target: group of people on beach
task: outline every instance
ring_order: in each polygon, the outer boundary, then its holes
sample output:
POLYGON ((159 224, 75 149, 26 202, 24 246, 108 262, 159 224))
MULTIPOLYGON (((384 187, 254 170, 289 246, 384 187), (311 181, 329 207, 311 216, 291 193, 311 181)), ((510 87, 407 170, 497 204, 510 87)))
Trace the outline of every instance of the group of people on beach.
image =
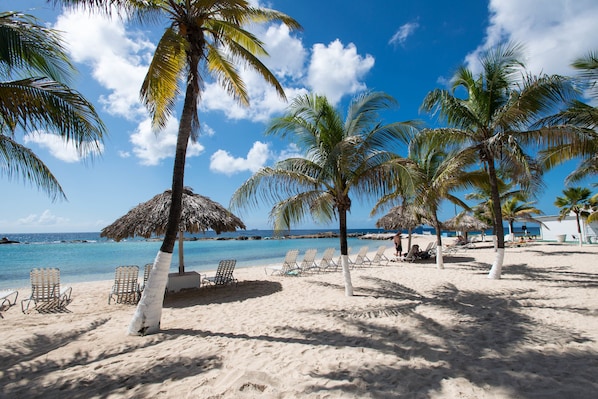
MULTIPOLYGON (((402 236, 400 232, 397 232, 393 238, 393 242, 395 247, 395 256, 398 257, 407 256, 407 253, 403 254, 402 241, 402 236)), ((412 253, 415 258, 426 259, 430 257, 429 253, 425 251, 422 251, 416 243, 412 248, 412 253)))

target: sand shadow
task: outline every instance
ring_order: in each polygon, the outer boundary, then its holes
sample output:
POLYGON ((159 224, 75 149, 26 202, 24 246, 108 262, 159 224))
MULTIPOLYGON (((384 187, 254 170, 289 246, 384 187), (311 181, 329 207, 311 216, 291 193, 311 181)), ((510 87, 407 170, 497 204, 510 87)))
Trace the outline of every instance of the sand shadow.
POLYGON ((63 357, 56 359, 51 352, 89 334, 100 333, 99 329, 108 322, 108 318, 91 323, 87 327, 49 336, 42 333, 36 334, 15 345, 5 345, 0 355, 0 398, 52 398, 65 397, 77 399, 120 397, 153 397, 151 385, 170 379, 183 379, 211 369, 218 369, 222 367, 221 360, 214 356, 192 358, 180 356, 166 360, 162 357, 157 359, 149 359, 147 363, 133 362, 125 368, 120 367, 124 357, 129 358, 144 356, 143 349, 161 344, 172 337, 162 335, 138 340, 136 344, 115 345, 95 354, 84 351, 75 352, 70 358, 63 357), (70 377, 68 370, 80 370, 81 366, 92 371, 83 377, 77 373, 70 377), (53 373, 63 373, 61 377, 51 384, 47 382, 45 376, 53 373))
POLYGON ((232 285, 223 287, 215 286, 203 287, 198 289, 182 291, 177 293, 170 293, 165 296, 163 307, 167 308, 183 308, 197 305, 220 304, 241 301, 249 299, 272 295, 282 290, 282 286, 280 282, 264 280, 250 280, 246 281, 240 281, 236 286, 232 285))
MULTIPOLYGON (((363 346, 371 349, 382 350, 379 340, 390 342, 386 349, 397 356, 397 362, 403 360, 403 367, 380 366, 370 361, 361 366, 355 365, 326 374, 313 373, 314 377, 334 380, 338 383, 312 387, 310 391, 324 395, 331 385, 335 391, 342 390, 348 395, 387 398, 390 388, 396 398, 407 397, 428 398, 437 395, 442 389, 442 381, 451 378, 465 378, 473 387, 479 387, 478 397, 484 394, 483 386, 492 386, 519 398, 542 398, 585 397, 578 392, 591 392, 595 390, 594 377, 598 371, 598 353, 594 351, 585 352, 577 350, 569 352, 547 350, 542 347, 554 345, 563 347, 569 344, 587 342, 592 340, 570 330, 548 324, 539 323, 522 312, 522 303, 544 299, 532 290, 514 290, 499 294, 491 294, 469 291, 461 291, 451 285, 440 287, 429 297, 394 282, 370 278, 377 286, 369 290, 369 296, 398 299, 397 304, 350 314, 342 311, 337 311, 338 318, 360 330, 366 338, 362 338, 363 346), (417 331, 384 327, 367 318, 387 317, 396 313, 419 323, 417 331), (446 325, 422 314, 417 309, 421 306, 427 308, 443 309, 459 316, 460 323, 446 325), (424 359, 431 367, 412 367, 408 359, 424 359), (569 377, 576 383, 564 383, 569 377), (581 368, 584 376, 579 375, 581 368), (527 349, 535 346, 539 349, 527 349)), ((574 311, 578 310, 564 307, 558 311, 574 311)), ((303 331, 307 336, 313 331, 303 331)))

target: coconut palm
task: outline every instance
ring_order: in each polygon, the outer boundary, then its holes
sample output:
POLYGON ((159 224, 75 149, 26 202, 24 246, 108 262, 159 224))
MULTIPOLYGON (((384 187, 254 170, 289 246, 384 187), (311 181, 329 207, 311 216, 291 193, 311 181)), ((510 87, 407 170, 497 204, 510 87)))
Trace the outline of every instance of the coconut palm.
POLYGON ((184 189, 184 176, 186 153, 189 140, 196 138, 199 130, 198 104, 203 78, 199 70, 206 72, 217 79, 227 92, 243 105, 249 105, 249 95, 235 65, 239 63, 255 71, 271 84, 283 100, 286 96, 279 82, 258 57, 267 55, 262 42, 245 28, 250 24, 275 21, 281 21, 292 29, 300 28, 299 24, 289 16, 274 10, 252 6, 246 0, 147 0, 142 2, 134 0, 63 0, 62 3, 100 8, 108 12, 115 5, 122 7, 126 12, 139 14, 140 18, 162 16, 170 22, 159 41, 141 89, 141 98, 151 115, 154 128, 163 128, 175 111, 176 99, 180 92, 185 92, 177 139, 172 182, 172 199, 169 212, 169 219, 163 241, 129 329, 130 335, 141 335, 159 331, 164 292, 179 227, 184 189))
MULTIPOLYGON (((575 158, 581 159, 579 164, 565 179, 566 184, 578 182, 588 176, 598 175, 598 133, 596 129, 598 125, 598 108, 594 106, 574 99, 567 109, 547 120, 547 122, 567 124, 576 127, 575 133, 568 142, 550 147, 541 153, 541 159, 544 163, 544 167, 548 169, 575 158)), ((579 71, 578 78, 579 86, 585 91, 594 102, 598 99, 598 52, 591 52, 587 55, 575 60, 571 65, 579 71)))
MULTIPOLYGON (((82 155, 95 146, 97 149, 105 134, 105 128, 94 108, 82 95, 68 86, 69 76, 75 71, 66 54, 58 32, 44 27, 34 16, 12 11, 0 13, 0 155, 0 173, 10 178, 15 177, 31 182, 45 192, 53 199, 66 197, 58 181, 41 159, 28 148, 16 141, 16 134, 33 132, 38 130, 58 135, 67 142, 73 143, 82 155)), ((93 150, 88 153, 93 156, 93 150)))
POLYGON ((524 220, 528 222, 532 222, 542 224, 542 222, 532 216, 535 215, 541 215, 543 212, 532 205, 536 203, 532 201, 525 201, 525 197, 521 195, 517 195, 504 201, 501 207, 503 219, 507 221, 509 225, 509 233, 513 242, 514 238, 514 229, 513 225, 516 220, 524 220))
POLYGON ((433 226, 436 232, 437 249, 436 254, 436 265, 438 269, 444 269, 442 246, 442 224, 437 216, 443 201, 447 200, 466 209, 470 208, 452 192, 472 185, 474 181, 474 175, 463 171, 473 160, 463 156, 455 158, 454 154, 444 152, 429 139, 424 132, 417 137, 411 140, 409 146, 408 160, 412 161, 407 166, 413 179, 409 184, 413 187, 413 191, 408 187, 401 187, 401 183, 397 181, 398 190, 380 199, 372 212, 374 212, 382 205, 397 198, 401 193, 412 192, 413 202, 418 214, 422 215, 425 220, 433 226))
POLYGON ((347 212, 351 210, 352 194, 361 199, 386 195, 391 181, 410 178, 399 162, 394 166, 389 166, 389 161, 400 159, 395 153, 386 149, 400 140, 404 140, 415 129, 412 122, 380 124, 378 112, 389 107, 395 100, 383 93, 365 93, 352 99, 345 120, 322 95, 306 95, 295 98, 284 115, 273 120, 267 130, 267 134, 276 134, 293 141, 302 153, 303 157, 288 158, 278 162, 272 167, 263 167, 252 176, 232 195, 231 204, 233 208, 257 206, 259 202, 273 203, 270 218, 275 230, 285 230, 311 216, 316 222, 327 223, 338 217, 341 258, 346 296, 354 295, 348 265, 347 238, 347 212))
POLYGON ((591 208, 593 205, 592 193, 588 188, 576 187, 571 187, 563 190, 563 197, 557 196, 557 197, 554 203, 560 209, 559 216, 559 220, 563 220, 565 218, 572 212, 575 214, 576 218, 578 238, 580 248, 582 245, 581 228, 580 217, 587 217, 591 208))
POLYGON ((490 187, 493 211, 493 223, 497 238, 496 256, 488 277, 495 279, 500 278, 504 257, 504 236, 497 169, 509 170, 509 179, 525 187, 531 183, 533 175, 532 159, 523 150, 530 147, 547 146, 566 139, 567 129, 548 125, 538 128, 530 128, 534 123, 556 109, 574 94, 570 82, 559 76, 532 76, 526 73, 521 58, 521 47, 516 45, 503 45, 486 52, 480 59, 481 72, 477 75, 466 67, 460 67, 452 78, 452 90, 436 89, 426 96, 422 105, 422 110, 436 113, 448 122, 449 127, 434 129, 435 133, 443 138, 446 143, 461 144, 461 154, 475 152, 487 176, 490 187))

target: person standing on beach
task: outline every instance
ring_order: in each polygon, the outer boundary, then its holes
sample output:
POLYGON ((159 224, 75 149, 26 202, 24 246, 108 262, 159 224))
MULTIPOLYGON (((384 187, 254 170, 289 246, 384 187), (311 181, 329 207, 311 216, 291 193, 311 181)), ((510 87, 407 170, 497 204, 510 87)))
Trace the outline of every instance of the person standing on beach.
POLYGON ((399 233, 398 231, 394 237, 393 236, 393 240, 395 247, 396 251, 395 252, 395 256, 401 256, 402 254, 402 239, 400 231, 399 233))

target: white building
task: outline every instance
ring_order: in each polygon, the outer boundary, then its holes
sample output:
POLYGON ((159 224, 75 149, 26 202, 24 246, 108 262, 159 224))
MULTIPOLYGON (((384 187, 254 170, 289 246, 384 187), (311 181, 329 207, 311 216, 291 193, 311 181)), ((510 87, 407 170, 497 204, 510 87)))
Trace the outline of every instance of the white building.
MULTIPOLYGON (((578 241, 578 236, 576 218, 574 214, 572 214, 560 221, 558 220, 559 216, 542 216, 535 218, 543 223, 540 225, 541 235, 541 239, 548 241, 559 241, 564 234, 564 241, 578 241)), ((583 243, 598 243, 598 222, 587 223, 580 217, 581 234, 583 243)))

